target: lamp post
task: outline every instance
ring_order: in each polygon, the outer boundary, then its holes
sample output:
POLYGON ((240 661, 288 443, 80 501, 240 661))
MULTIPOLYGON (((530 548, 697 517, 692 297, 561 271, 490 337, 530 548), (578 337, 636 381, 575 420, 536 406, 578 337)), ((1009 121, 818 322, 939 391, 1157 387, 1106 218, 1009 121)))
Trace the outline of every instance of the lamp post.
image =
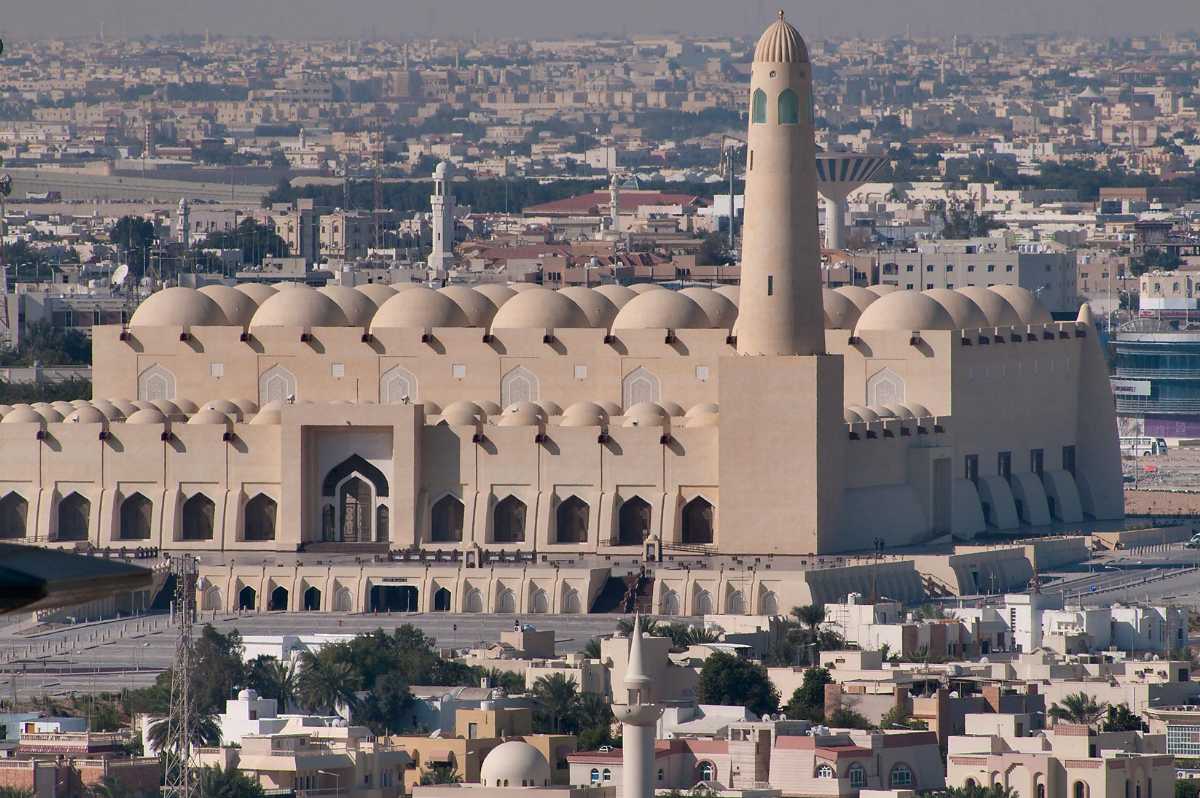
POLYGON ((320 774, 332 776, 335 780, 335 798, 340 798, 340 774, 332 771, 322 770, 316 771, 320 774))

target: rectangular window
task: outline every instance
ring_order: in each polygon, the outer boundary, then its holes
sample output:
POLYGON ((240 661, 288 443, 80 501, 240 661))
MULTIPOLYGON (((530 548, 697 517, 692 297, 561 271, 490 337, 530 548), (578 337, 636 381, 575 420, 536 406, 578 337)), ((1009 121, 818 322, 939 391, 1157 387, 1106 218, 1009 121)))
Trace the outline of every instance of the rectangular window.
POLYGON ((773 296, 773 275, 768 275, 767 286, 767 296, 773 296))
POLYGON ((998 474, 1007 481, 1011 478, 1011 470, 1012 452, 1000 452, 998 456, 998 474))
POLYGON ((703 382, 707 382, 709 378, 709 366, 697 366, 695 370, 696 380, 703 382))
POLYGON ((990 272, 994 272, 996 266, 992 265, 988 265, 987 267, 987 271, 990 272))
POLYGON ((466 368, 465 364, 452 364, 451 370, 452 378, 461 380, 465 378, 466 374, 466 368))
POLYGON ((1006 272, 1012 272, 1013 270, 1013 266, 1012 264, 1008 264, 1007 266, 1006 264, 1006 272))
POLYGON ((906 289, 909 290, 913 290, 914 286, 911 282, 906 284, 906 289))
POLYGON ((331 363, 331 374, 334 379, 342 379, 345 375, 345 365, 342 363, 331 363))
POLYGON ((1040 449, 1032 449, 1030 453, 1030 471, 1035 474, 1040 478, 1042 477, 1044 468, 1044 450, 1040 449))
POLYGON ((927 265, 926 267, 926 271, 928 272, 932 272, 935 270, 934 269, 933 265, 927 265))
POLYGON ((974 272, 975 270, 975 265, 971 264, 972 265, 968 265, 967 270, 969 272, 974 272))
POLYGON ((906 266, 906 272, 913 272, 914 270, 914 266, 910 264, 906 266))
POLYGON ((1075 446, 1071 445, 1062 447, 1062 469, 1075 477, 1075 446))
POLYGON ((977 483, 979 474, 979 459, 977 454, 971 454, 964 457, 964 478, 973 483, 977 483))
POLYGON ((934 288, 934 284, 932 283, 927 283, 926 286, 926 290, 930 290, 934 288))
POLYGON ((954 270, 954 266, 952 265, 948 265, 944 268, 946 272, 953 272, 954 270))
POLYGON ((219 379, 224 376, 224 364, 220 362, 210 362, 210 377, 219 379))
POLYGON ((578 364, 574 366, 574 378, 577 380, 583 380, 587 379, 588 369, 586 365, 578 364))

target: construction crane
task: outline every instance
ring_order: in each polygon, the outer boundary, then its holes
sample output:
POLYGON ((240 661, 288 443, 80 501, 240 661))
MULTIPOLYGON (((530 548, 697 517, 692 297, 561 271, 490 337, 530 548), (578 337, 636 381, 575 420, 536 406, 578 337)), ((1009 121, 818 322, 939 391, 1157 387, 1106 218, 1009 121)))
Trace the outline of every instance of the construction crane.
POLYGON ((171 571, 175 579, 172 621, 176 627, 176 650, 172 668, 167 733, 163 748, 166 768, 162 790, 163 798, 191 798, 195 787, 191 765, 191 747, 195 738, 195 718, 193 714, 190 682, 193 668, 192 628, 194 619, 197 570, 197 560, 188 554, 172 559, 171 571))

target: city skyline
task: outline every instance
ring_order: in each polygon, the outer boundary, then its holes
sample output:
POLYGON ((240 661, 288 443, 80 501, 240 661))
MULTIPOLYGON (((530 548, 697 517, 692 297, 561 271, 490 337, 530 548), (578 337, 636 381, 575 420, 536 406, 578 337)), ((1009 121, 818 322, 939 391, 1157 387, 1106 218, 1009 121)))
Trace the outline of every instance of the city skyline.
POLYGON ((172 0, 97 0, 82 7, 74 0, 49 0, 36 4, 20 4, 0 19, 0 34, 17 38, 48 38, 98 34, 127 37, 174 32, 267 35, 297 38, 382 38, 411 36, 484 37, 537 37, 607 33, 619 35, 690 34, 750 34, 781 7, 809 38, 904 34, 916 36, 962 33, 982 35, 1059 32, 1118 37, 1194 29, 1194 4, 1186 0, 1153 0, 1135 5, 1115 0, 1058 0, 1049 6, 1030 0, 991 3, 984 0, 916 0, 898 7, 873 0, 816 0, 811 3, 754 1, 734 4, 703 0, 661 0, 649 5, 620 0, 600 6, 577 1, 509 0, 484 4, 476 0, 448 0, 434 4, 422 0, 388 3, 383 0, 351 0, 337 6, 313 0, 217 0, 201 4, 172 0))

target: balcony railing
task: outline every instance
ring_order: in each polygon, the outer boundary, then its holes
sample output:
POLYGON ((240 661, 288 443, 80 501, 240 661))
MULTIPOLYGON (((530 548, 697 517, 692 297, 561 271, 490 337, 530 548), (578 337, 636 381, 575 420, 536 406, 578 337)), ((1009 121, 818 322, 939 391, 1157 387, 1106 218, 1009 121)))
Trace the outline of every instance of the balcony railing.
POLYGON ((1146 369, 1117 367, 1115 378, 1173 379, 1200 379, 1200 369, 1184 369, 1160 368, 1146 369))

